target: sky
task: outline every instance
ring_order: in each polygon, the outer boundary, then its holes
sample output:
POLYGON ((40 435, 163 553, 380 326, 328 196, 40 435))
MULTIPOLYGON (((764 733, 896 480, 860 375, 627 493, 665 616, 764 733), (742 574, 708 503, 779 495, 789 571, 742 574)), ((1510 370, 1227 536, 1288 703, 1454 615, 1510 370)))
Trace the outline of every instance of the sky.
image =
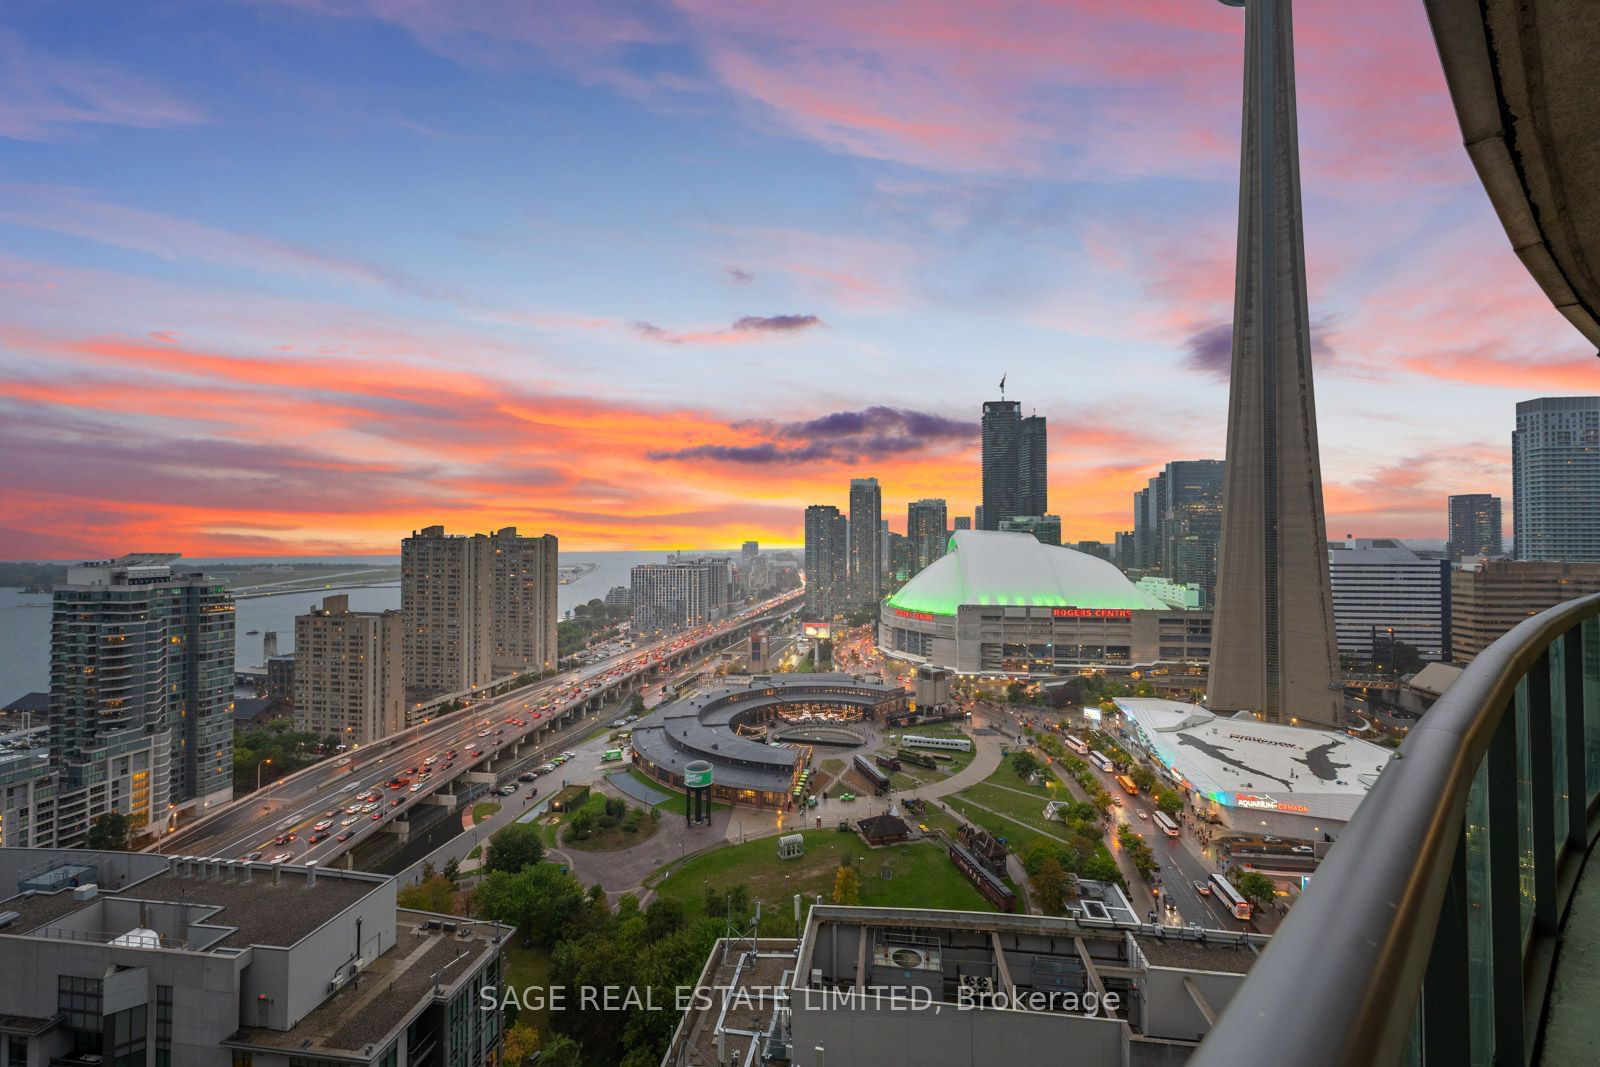
MULTIPOLYGON (((1050 419, 1050 498, 1068 540, 1107 539, 1131 525, 1131 495, 1168 460, 1222 456, 1237 198, 1243 13, 1209 0, 888 3, 871 0, 672 0, 591 4, 498 0, 134 0, 110 5, 8 0, 0 17, 0 559, 69 558, 163 549, 200 557, 388 553, 416 527, 555 533, 569 551, 798 543, 807 504, 846 504, 850 477, 877 476, 893 529, 912 499, 943 496, 962 515, 978 501, 977 416, 1005 374, 1008 397, 1050 419)), ((1595 391, 1594 359, 1516 260, 1464 154, 1421 4, 1344 0, 1297 5, 1297 67, 1310 302, 1316 332, 1317 400, 1330 536, 1443 538, 1447 493, 1510 490, 1509 443, 1517 399, 1595 391)))

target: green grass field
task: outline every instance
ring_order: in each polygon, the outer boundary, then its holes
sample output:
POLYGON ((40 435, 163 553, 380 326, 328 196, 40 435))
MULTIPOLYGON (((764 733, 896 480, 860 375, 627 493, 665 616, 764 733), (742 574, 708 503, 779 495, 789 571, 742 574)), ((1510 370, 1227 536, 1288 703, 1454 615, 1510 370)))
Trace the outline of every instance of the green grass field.
MULTIPOLYGON (((542 948, 523 949, 519 936, 505 946, 503 957, 503 985, 516 988, 519 1003, 532 1002, 536 996, 543 998, 550 979, 551 963, 548 951, 542 948)), ((547 1009, 535 1010, 523 1009, 518 1021, 532 1024, 543 1033, 549 1032, 549 1013, 547 1009)))
POLYGON ((501 810, 502 804, 495 802, 481 802, 474 804, 472 810, 472 816, 475 823, 484 821, 501 810))
MULTIPOLYGON (((671 786, 653 779, 637 769, 631 769, 626 773, 636 781, 658 792, 668 794, 668 799, 653 805, 665 814, 672 814, 681 817, 686 814, 686 798, 682 792, 675 792, 671 786)), ((730 806, 720 802, 712 802, 711 806, 712 810, 725 810, 730 806)))
POLYGON ((701 916, 707 886, 725 890, 741 883, 748 886, 752 900, 787 909, 793 893, 802 893, 811 901, 819 892, 830 901, 835 873, 842 861, 856 862, 861 881, 861 904, 871 906, 912 906, 988 911, 994 910, 950 862, 944 849, 932 843, 910 843, 870 850, 857 836, 826 829, 804 831, 806 854, 798 859, 782 860, 777 857, 777 838, 771 837, 723 848, 691 860, 655 888, 659 895, 680 901, 689 917, 701 916), (881 871, 887 863, 893 876, 884 881, 881 871))
MULTIPOLYGON (((627 832, 622 822, 608 828, 596 827, 589 837, 581 841, 568 839, 563 825, 560 834, 560 847, 592 852, 615 851, 633 846, 651 838, 659 828, 659 820, 645 817, 633 832, 627 832)), ((588 811, 598 818, 605 810, 606 794, 593 793, 579 811, 588 811)), ((630 810, 649 810, 636 804, 629 804, 630 810)))

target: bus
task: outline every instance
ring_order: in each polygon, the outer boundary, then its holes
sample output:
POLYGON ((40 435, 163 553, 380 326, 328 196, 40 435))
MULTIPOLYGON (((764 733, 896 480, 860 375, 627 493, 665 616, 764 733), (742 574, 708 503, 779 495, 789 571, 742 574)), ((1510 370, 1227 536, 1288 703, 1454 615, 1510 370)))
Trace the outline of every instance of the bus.
POLYGON ((913 748, 938 749, 965 752, 970 752, 972 748, 972 741, 967 738, 959 738, 905 734, 902 739, 901 744, 913 748))
POLYGON ((1137 795, 1139 791, 1137 785, 1130 776, 1124 774, 1115 776, 1115 780, 1128 795, 1133 796, 1137 795))
POLYGON ((1178 838, 1180 834, 1179 826, 1168 814, 1162 811, 1156 811, 1153 816, 1154 823, 1170 838, 1178 838))
POLYGON ((1252 904, 1240 895, 1235 886, 1221 873, 1214 872, 1208 875, 1214 896, 1228 908, 1235 918, 1248 922, 1252 916, 1252 904))
POLYGON ((1071 750, 1081 755, 1088 753, 1089 749, 1087 742, 1071 734, 1064 735, 1065 744, 1071 750))
POLYGON ((1113 766, 1109 758, 1099 751, 1091 750, 1086 753, 1087 760, 1103 772, 1109 773, 1113 770, 1113 766))
POLYGON ((605 751, 601 762, 614 762, 623 760, 623 751, 619 748, 613 748, 605 751))

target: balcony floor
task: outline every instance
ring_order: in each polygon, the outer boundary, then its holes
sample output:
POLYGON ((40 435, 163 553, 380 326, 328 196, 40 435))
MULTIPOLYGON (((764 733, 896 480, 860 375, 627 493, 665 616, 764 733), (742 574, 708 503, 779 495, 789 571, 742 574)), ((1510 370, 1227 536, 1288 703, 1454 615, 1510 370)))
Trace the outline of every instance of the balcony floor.
POLYGON ((1539 1062, 1554 1066, 1600 1063, 1600 1015, 1595 1009, 1600 1002, 1600 871, 1591 871, 1586 866, 1574 893, 1564 929, 1549 1002, 1539 1062))

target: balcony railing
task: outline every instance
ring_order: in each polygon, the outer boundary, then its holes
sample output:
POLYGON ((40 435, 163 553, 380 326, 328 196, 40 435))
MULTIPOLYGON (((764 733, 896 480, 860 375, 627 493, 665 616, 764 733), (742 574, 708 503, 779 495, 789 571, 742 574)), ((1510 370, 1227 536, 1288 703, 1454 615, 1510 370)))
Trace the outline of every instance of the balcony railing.
POLYGON ((1600 594, 1566 603, 1527 619, 1480 653, 1416 726, 1360 807, 1263 955, 1191 1062, 1202 1067, 1235 1067, 1239 1063, 1352 1064, 1394 1063, 1523 1064, 1532 1058, 1552 979, 1557 934, 1589 847, 1600 823, 1600 594))

